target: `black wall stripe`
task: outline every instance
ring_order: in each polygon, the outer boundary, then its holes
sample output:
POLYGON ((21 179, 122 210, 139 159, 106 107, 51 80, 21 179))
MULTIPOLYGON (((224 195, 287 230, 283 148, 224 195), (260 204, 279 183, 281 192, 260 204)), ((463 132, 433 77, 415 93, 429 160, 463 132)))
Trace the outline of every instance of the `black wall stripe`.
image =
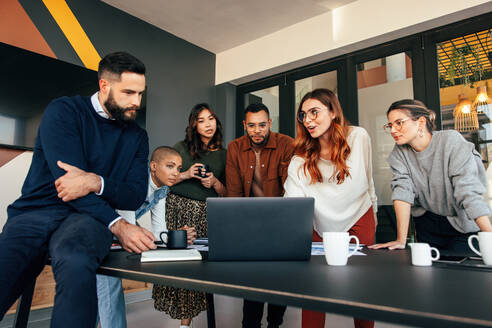
POLYGON ((19 0, 19 2, 23 7, 48 44, 56 55, 58 59, 84 67, 85 67, 54 19, 42 1, 23 0, 19 0))

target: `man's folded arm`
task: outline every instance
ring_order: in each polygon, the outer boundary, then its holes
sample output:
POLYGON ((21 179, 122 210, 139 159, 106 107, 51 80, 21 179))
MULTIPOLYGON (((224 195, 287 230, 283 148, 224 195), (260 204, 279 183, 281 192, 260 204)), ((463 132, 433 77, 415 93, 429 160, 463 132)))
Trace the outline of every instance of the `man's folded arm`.
MULTIPOLYGON (((58 99, 48 105, 39 128, 39 136, 43 152, 49 168, 55 180, 64 175, 66 171, 59 167, 57 163, 59 161, 72 165, 87 172, 87 163, 84 157, 84 153, 78 123, 73 108, 67 103, 63 104, 63 99, 58 99)), ((93 217, 107 226, 114 220, 119 217, 118 213, 109 205, 107 201, 93 193, 90 193, 84 196, 66 203, 79 212, 93 217)))

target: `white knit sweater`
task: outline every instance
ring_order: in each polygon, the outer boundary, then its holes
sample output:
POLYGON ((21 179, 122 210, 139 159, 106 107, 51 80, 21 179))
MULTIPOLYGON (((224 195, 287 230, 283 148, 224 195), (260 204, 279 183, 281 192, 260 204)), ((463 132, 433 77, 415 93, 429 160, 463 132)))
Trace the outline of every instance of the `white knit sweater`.
POLYGON ((341 185, 330 179, 334 171, 335 167, 331 161, 322 159, 317 163, 323 177, 323 182, 310 184, 309 172, 305 176, 303 168, 304 159, 298 156, 293 156, 288 169, 288 176, 284 185, 285 192, 284 197, 313 197, 315 201, 315 213, 314 228, 321 237, 323 232, 339 232, 348 231, 372 205, 375 213, 377 209, 377 201, 372 174, 372 158, 370 137, 365 129, 353 126, 347 139, 351 152, 347 160, 350 174, 341 185))

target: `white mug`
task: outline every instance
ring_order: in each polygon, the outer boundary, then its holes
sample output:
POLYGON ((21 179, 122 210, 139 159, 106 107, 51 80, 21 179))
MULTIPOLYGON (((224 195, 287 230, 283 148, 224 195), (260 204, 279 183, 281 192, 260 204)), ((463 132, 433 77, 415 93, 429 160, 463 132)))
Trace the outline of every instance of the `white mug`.
POLYGON ((426 243, 409 243, 410 248, 411 246, 412 265, 417 266, 431 266, 433 261, 438 260, 440 256, 438 249, 433 247, 426 243), (432 250, 437 254, 433 257, 432 256, 432 250))
POLYGON ((492 232, 478 232, 478 235, 471 235, 468 239, 468 244, 471 249, 478 255, 482 256, 483 262, 487 265, 492 265, 492 232), (479 244, 480 252, 475 248, 472 243, 473 239, 477 239, 479 244))
POLYGON ((357 250, 359 246, 359 239, 355 236, 349 236, 349 232, 323 232, 323 242, 326 260, 329 265, 339 266, 343 266, 347 264, 348 257, 352 256, 357 250), (355 239, 356 246, 353 251, 349 252, 349 244, 351 239, 355 239))

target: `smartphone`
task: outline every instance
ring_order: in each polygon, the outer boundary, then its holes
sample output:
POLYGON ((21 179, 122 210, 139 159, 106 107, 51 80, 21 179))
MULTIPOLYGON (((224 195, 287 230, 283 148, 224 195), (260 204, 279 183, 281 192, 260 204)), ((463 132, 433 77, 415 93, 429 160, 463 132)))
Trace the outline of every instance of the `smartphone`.
POLYGON ((440 258, 435 262, 439 262, 456 263, 461 263, 467 259, 467 257, 465 256, 450 256, 442 255, 444 256, 440 256, 440 258))

